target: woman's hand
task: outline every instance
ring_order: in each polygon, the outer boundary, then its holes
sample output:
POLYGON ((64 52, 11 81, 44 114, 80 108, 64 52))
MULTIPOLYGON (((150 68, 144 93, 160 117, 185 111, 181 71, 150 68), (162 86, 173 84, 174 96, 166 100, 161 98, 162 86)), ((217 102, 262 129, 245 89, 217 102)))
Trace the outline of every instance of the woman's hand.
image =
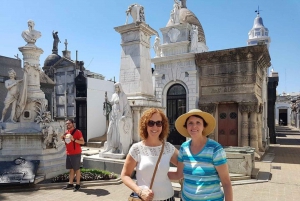
POLYGON ((139 196, 145 201, 151 201, 153 200, 154 194, 152 190, 150 189, 142 189, 140 194, 139 196))

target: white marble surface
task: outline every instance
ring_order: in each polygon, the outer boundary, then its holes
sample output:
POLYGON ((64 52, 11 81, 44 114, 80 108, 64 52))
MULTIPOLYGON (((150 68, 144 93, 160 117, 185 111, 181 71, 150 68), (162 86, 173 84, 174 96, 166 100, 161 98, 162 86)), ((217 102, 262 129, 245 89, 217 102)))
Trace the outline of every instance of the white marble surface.
POLYGON ((227 161, 230 173, 241 174, 248 176, 251 176, 252 171, 255 166, 254 157, 254 153, 236 153, 226 152, 227 161))
POLYGON ((153 89, 152 74, 150 56, 150 35, 156 35, 156 31, 147 25, 142 23, 137 26, 133 24, 123 25, 125 26, 116 27, 115 30, 121 34, 122 42, 120 73, 119 79, 124 91, 128 97, 135 96, 154 96, 153 89))

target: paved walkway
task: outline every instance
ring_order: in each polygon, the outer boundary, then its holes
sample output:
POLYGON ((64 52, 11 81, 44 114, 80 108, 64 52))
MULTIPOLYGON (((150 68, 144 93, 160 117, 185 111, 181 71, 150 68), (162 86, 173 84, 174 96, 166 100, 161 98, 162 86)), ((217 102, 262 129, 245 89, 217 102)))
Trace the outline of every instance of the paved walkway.
MULTIPOLYGON (((277 127, 277 144, 271 145, 262 161, 255 163, 256 167, 259 167, 261 171, 270 172, 271 174, 271 179, 267 182, 249 184, 237 185, 233 185, 234 197, 234 201, 280 201, 300 201, 300 132, 286 127, 277 127)), ((4 190, 0 185, 0 201, 12 201, 16 200, 29 201, 55 201, 59 200, 74 201, 81 201, 85 200, 94 201, 126 201, 131 191, 123 184, 105 185, 101 186, 101 184, 94 185, 91 183, 85 183, 82 189, 78 192, 74 192, 70 190, 60 190, 61 185, 36 185, 40 187, 40 190, 31 187, 19 189, 16 185, 16 190, 4 190)), ((176 188, 175 189, 176 197, 178 192, 176 188)), ((179 201, 178 197, 175 201, 179 201)))

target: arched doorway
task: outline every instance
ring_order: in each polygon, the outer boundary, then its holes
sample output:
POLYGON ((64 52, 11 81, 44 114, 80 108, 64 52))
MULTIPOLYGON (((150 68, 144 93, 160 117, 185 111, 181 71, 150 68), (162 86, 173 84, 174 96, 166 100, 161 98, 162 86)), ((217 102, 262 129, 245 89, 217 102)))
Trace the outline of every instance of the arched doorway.
POLYGON ((177 118, 178 117, 186 112, 186 92, 185 88, 181 85, 179 84, 175 84, 170 87, 167 93, 167 116, 169 121, 170 127, 170 133, 168 137, 167 141, 173 144, 174 145, 180 145, 187 140, 186 139, 186 138, 179 134, 176 129, 175 126, 175 122, 177 118))
POLYGON ((279 109, 279 125, 282 126, 287 126, 288 124, 288 113, 287 109, 279 109))

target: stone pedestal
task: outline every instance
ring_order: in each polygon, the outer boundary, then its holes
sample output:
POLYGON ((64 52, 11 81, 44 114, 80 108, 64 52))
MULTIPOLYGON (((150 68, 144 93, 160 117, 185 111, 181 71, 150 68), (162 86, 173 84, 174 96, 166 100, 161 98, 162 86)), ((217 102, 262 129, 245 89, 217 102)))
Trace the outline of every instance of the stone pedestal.
POLYGON ((143 22, 143 23, 136 24, 134 23, 122 26, 116 27, 115 28, 116 31, 121 34, 122 42, 121 40, 122 51, 121 55, 120 78, 120 82, 122 85, 123 90, 126 94, 128 98, 129 103, 133 112, 133 142, 137 142, 141 140, 140 139, 138 129, 138 123, 141 116, 144 111, 152 107, 159 108, 163 109, 160 102, 155 98, 154 94, 152 72, 151 66, 150 47, 150 37, 158 33, 148 25, 143 22))
POLYGON ((45 95, 40 88, 40 77, 39 58, 43 51, 42 49, 35 46, 22 46, 24 47, 19 47, 19 50, 22 52, 23 56, 23 61, 24 63, 28 62, 31 67, 28 73, 28 77, 27 82, 28 80, 28 86, 27 90, 28 94, 27 98, 45 98, 45 95))
POLYGON ((24 70, 24 74, 26 74, 26 82, 25 84, 25 80, 23 84, 27 85, 27 100, 26 105, 22 114, 20 117, 20 122, 34 122, 37 115, 38 114, 34 111, 37 109, 36 106, 36 102, 38 101, 42 104, 46 106, 48 105, 48 102, 43 91, 40 88, 40 75, 39 58, 43 51, 42 49, 37 47, 34 45, 25 45, 27 46, 19 47, 19 49, 23 55, 24 69, 28 64, 28 69, 24 70))
MULTIPOLYGON (((21 157, 28 161, 33 160, 39 160, 40 162, 37 173, 39 175, 43 175, 46 179, 51 178, 60 174, 66 172, 65 165, 65 146, 63 142, 59 139, 57 144, 57 148, 47 149, 43 146, 43 134, 41 131, 40 125, 35 123, 0 123, 0 161, 12 161, 19 157, 21 157)), ((55 129, 61 129, 57 122, 52 122, 51 126, 55 129)), ((62 130, 59 131, 61 135, 62 130)))
POLYGON ((240 174, 247 176, 251 176, 252 171, 255 167, 255 157, 254 153, 255 149, 250 147, 226 147, 228 148, 224 148, 226 155, 229 169, 229 173, 240 174))
POLYGON ((152 76, 151 62, 150 51, 150 37, 157 33, 157 32, 148 25, 144 23, 137 24, 133 23, 126 25, 115 27, 116 31, 121 34, 122 41, 121 42, 122 49, 121 56, 121 60, 119 81, 122 85, 122 87, 128 98, 131 97, 153 97, 154 95, 152 76))

